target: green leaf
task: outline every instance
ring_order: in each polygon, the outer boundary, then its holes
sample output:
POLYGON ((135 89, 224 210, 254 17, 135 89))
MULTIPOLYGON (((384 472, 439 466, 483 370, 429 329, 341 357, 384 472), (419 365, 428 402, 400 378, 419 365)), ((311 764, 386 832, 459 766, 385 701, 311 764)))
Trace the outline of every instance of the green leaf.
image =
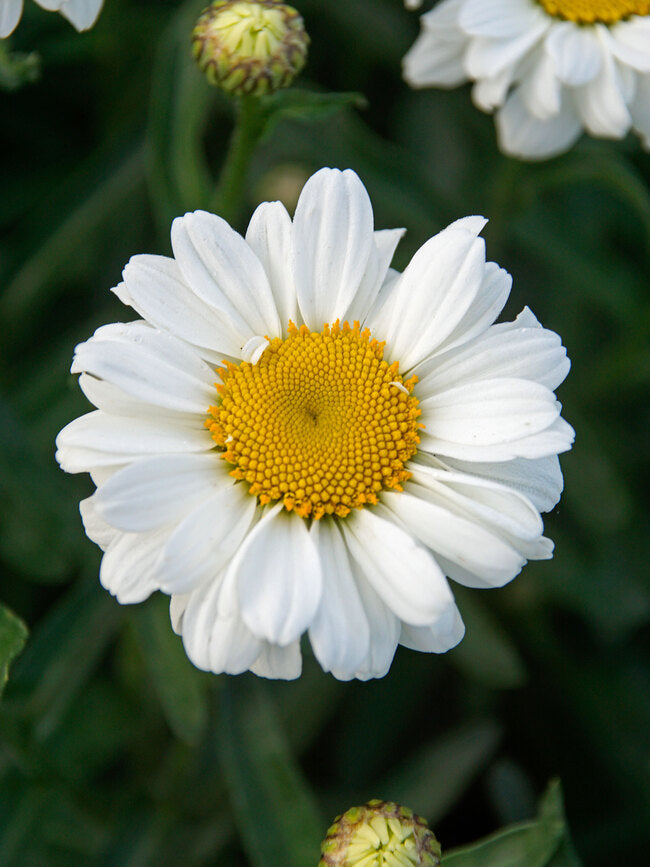
POLYGON ((443 856, 442 863, 443 867, 515 867, 580 867, 580 862, 572 849, 564 816, 562 793, 559 781, 555 780, 550 783, 541 802, 537 819, 507 827, 474 844, 456 849, 443 856))
POLYGON ((321 92, 297 88, 288 88, 262 98, 262 102, 267 118, 267 131, 273 123, 282 118, 286 118, 309 121, 327 119, 342 110, 351 107, 361 109, 367 107, 367 101, 363 94, 355 92, 321 92))
POLYGON ((96 580, 78 581, 33 632, 29 645, 13 671, 16 687, 28 695, 26 709, 34 721, 34 733, 37 740, 44 740, 52 733, 67 712, 71 702, 85 683, 91 678, 100 659, 120 623, 121 609, 96 580))
POLYGON ((219 727, 215 735, 218 740, 225 779, 246 853, 253 867, 312 867, 317 863, 320 841, 325 836, 326 824, 319 814, 314 797, 289 749, 264 683, 252 676, 245 675, 228 679, 220 694, 219 727))
POLYGON ((203 734, 207 719, 206 687, 209 679, 191 664, 184 651, 180 638, 173 632, 170 624, 167 597, 158 595, 130 611, 132 621, 144 660, 161 703, 166 719, 176 735, 187 743, 196 744, 203 734))
POLYGON ((515 646, 509 638, 504 628, 495 620, 484 603, 477 599, 476 594, 464 593, 458 587, 457 596, 466 628, 464 640, 450 654, 450 661, 463 673, 492 688, 499 689, 511 689, 519 687, 525 683, 527 675, 524 664, 515 646))
POLYGON ((414 757, 404 762, 396 773, 385 778, 376 788, 377 796, 406 805, 433 823, 441 819, 467 790, 478 773, 487 763, 497 745, 500 733, 497 725, 489 720, 467 724, 438 738, 416 753, 414 757))
POLYGON ((148 177, 150 190, 154 205, 153 211, 163 237, 168 238, 171 220, 185 211, 207 206, 214 183, 207 165, 203 140, 211 102, 215 99, 213 92, 196 66, 189 48, 188 37, 200 11, 195 0, 183 4, 163 35, 156 55, 148 119, 148 177))
POLYGON ((0 696, 8 679, 8 672, 10 663, 23 649, 28 633, 27 628, 23 621, 0 603, 0 696))
POLYGON ((564 190, 574 185, 606 190, 619 199, 634 211, 644 232, 646 244, 650 247, 650 194, 644 181, 622 156, 609 149, 606 154, 591 152, 585 160, 585 154, 574 153, 566 155, 562 160, 548 166, 539 166, 537 174, 537 181, 540 191, 547 192, 556 189, 564 190))
POLYGON ((25 53, 21 52, 10 52, 2 40, 0 44, 0 90, 9 91, 15 91, 26 85, 38 81, 41 75, 41 56, 36 52, 25 53))

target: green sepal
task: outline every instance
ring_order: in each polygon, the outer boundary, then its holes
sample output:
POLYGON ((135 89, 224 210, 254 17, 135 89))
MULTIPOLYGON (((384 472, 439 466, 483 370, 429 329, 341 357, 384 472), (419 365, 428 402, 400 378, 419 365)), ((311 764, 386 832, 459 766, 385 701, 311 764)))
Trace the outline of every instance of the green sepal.
POLYGON ((0 696, 8 679, 9 666, 13 660, 22 650, 28 635, 28 630, 24 622, 6 607, 0 603, 0 696))

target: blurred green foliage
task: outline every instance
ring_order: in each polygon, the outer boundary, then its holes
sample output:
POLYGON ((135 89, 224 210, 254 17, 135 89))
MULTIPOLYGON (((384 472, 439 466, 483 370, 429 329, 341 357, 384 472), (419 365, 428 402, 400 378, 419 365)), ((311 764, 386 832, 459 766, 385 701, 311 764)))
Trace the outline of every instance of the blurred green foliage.
MULTIPOLYGON (((491 593, 457 592, 469 630, 463 644, 442 658, 400 650, 388 676, 377 683, 338 683, 307 657, 302 679, 288 684, 211 676, 194 670, 171 631, 163 597, 133 608, 120 607, 97 583, 99 552, 83 535, 76 504, 93 489, 86 477, 63 477, 53 462, 53 437, 65 423, 88 408, 68 370, 74 345, 102 324, 130 316, 108 292, 134 252, 169 253, 169 221, 184 210, 210 206, 232 126, 232 106, 206 84, 189 57, 189 31, 202 3, 167 0, 108 0, 95 28, 81 37, 60 17, 29 3, 10 50, 41 55, 41 80, 0 94, 3 158, 0 164, 0 314, 3 324, 0 411, 0 597, 32 631, 26 650, 14 660, 0 707, 0 859, 2 865, 315 865, 320 841, 334 815, 371 797, 399 800, 428 818, 446 851, 515 824, 476 847, 448 854, 446 865, 503 865, 646 864, 650 833, 650 702, 648 557, 646 511, 650 281, 650 157, 636 143, 582 140, 570 154, 540 165, 517 163, 498 154, 491 119, 472 108, 468 90, 411 92, 400 80, 400 59, 417 34, 417 19, 396 0, 296 0, 312 37, 311 54, 299 86, 309 91, 363 94, 368 105, 320 117, 285 116, 269 132, 253 161, 240 229, 259 199, 295 196, 301 180, 321 165, 353 167, 370 190, 378 227, 407 226, 395 265, 402 268, 418 245, 454 217, 484 212, 488 253, 515 277, 508 317, 528 303, 545 325, 561 333, 574 363, 560 396, 578 435, 574 450, 563 458, 567 492, 546 525, 558 548, 551 562, 530 564, 509 587, 491 593), (555 775, 562 779, 576 856, 565 836, 558 788, 551 788, 535 821, 535 801, 555 775)), ((0 612, 0 678, 22 641, 19 620, 0 612)))

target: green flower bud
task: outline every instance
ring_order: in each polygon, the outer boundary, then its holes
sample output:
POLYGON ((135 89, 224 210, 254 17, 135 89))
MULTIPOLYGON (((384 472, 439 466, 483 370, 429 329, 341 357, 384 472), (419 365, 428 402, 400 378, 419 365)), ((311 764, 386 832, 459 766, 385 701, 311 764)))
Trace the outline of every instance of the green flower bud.
POLYGON ((440 867, 441 848, 433 833, 429 830, 426 821, 408 809, 391 802, 371 800, 366 805, 352 808, 336 818, 321 846, 322 856, 318 867, 417 867, 440 867))
POLYGON ((216 0, 201 13, 192 35, 193 54, 200 68, 206 75, 210 83, 233 94, 259 96, 289 85, 304 66, 309 42, 302 18, 295 9, 279 0, 216 0))

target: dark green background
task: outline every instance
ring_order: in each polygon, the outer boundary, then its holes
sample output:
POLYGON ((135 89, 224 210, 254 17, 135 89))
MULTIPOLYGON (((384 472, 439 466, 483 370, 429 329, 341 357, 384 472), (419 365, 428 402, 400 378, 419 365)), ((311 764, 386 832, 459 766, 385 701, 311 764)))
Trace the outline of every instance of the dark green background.
MULTIPOLYGON (((525 164, 506 159, 497 151, 492 120, 471 106, 469 90, 412 92, 400 79, 400 60, 418 32, 417 18, 396 0, 298 0, 313 42, 301 87, 362 93, 367 108, 279 122, 256 154, 238 226, 243 228, 257 201, 278 196, 278 177, 303 179, 322 165, 355 168, 371 193, 378 228, 407 227, 395 264, 401 269, 420 244, 452 219, 475 212, 488 216, 487 253, 515 277, 508 319, 528 303, 544 324, 562 334, 574 367, 559 396, 578 437, 573 451, 562 458, 567 491, 545 524, 557 547, 553 561, 529 565, 510 586, 493 592, 457 591, 468 631, 460 647, 441 657, 400 650, 386 679, 368 683, 340 683, 321 672, 307 650, 303 678, 290 684, 206 675, 192 668, 170 629, 164 597, 122 608, 98 585, 99 550, 84 536, 76 504, 93 489, 87 476, 63 476, 53 461, 53 438, 63 425, 89 408, 68 371, 74 346, 98 326, 130 315, 109 292, 132 253, 170 253, 169 221, 190 208, 209 207, 232 125, 231 105, 206 85, 189 57, 189 32, 202 4, 154 0, 108 0, 96 27, 84 36, 30 1, 10 48, 41 53, 41 80, 0 96, 0 296, 2 396, 0 406, 0 599, 29 625, 31 639, 14 662, 0 708, 0 862, 4 865, 316 865, 319 841, 336 812, 372 797, 400 800, 428 818, 446 850, 531 816, 550 778, 561 777, 572 838, 585 865, 648 864, 650 695, 645 482, 647 464, 650 205, 650 160, 633 137, 614 143, 583 139, 569 154, 543 164, 525 164)), ((552 863, 532 854, 526 865, 552 863)))

